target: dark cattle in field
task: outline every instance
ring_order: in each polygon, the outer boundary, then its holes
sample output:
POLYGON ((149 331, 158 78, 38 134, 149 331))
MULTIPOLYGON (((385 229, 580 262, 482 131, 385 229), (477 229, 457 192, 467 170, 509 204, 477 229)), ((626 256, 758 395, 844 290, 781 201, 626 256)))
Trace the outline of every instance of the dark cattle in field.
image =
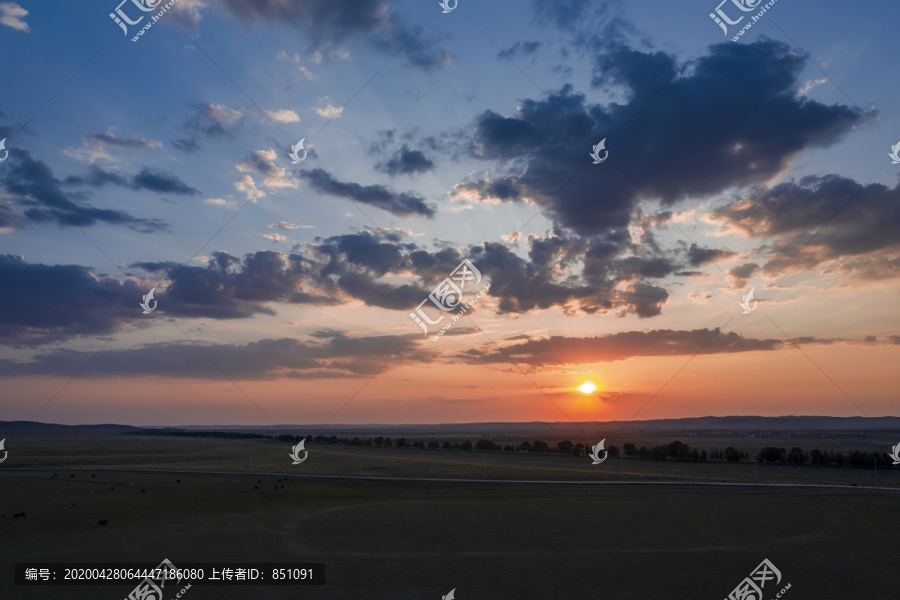
POLYGON ((175 480, 177 481, 175 482, 180 484, 181 482, 180 478, 179 480, 175 480))
POLYGON ((115 487, 111 486, 110 485, 110 490, 115 490, 115 487))
POLYGON ((76 476, 74 474, 70 474, 70 477, 73 478, 76 476))
POLYGON ((91 477, 94 478, 97 476, 95 474, 91 474, 91 477))
POLYGON ((98 523, 98 526, 105 526, 108 522, 108 520, 100 520, 96 523, 98 523))
POLYGON ((17 513, 13 515, 13 518, 27 518, 27 516, 25 512, 21 512, 23 513, 17 513))
POLYGON ((145 493, 145 489, 141 489, 141 492, 142 494, 145 493))
POLYGON ((259 490, 259 487, 258 486, 254 486, 254 490, 259 490))

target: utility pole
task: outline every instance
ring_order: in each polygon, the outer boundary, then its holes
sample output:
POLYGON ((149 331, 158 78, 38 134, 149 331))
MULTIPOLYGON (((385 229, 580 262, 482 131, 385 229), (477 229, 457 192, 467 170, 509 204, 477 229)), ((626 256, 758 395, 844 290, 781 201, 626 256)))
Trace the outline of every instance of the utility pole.
POLYGON ((64 454, 64 470, 68 469, 67 468, 67 450, 64 454))
POLYGON ((486 480, 486 457, 484 457, 484 477, 486 480))
POLYGON ((873 462, 875 466, 875 477, 876 481, 878 479, 877 472, 877 457, 875 456, 873 456, 873 462))
POLYGON ((622 479, 624 479, 624 473, 623 454, 620 453, 620 467, 622 479))
POLYGON ((250 453, 250 473, 253 473, 253 463, 252 450, 250 453))

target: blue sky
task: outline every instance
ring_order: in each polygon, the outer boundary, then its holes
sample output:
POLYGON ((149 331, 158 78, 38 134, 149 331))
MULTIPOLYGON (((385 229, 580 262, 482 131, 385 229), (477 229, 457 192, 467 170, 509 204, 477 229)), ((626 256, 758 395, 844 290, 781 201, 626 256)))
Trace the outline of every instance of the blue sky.
POLYGON ((370 396, 339 415, 338 422, 544 419, 627 418, 713 336, 708 364, 685 378, 680 397, 697 399, 643 417, 763 413, 796 412, 818 412, 812 398, 837 394, 820 412, 852 415, 867 400, 872 414, 893 414, 888 377, 868 372, 897 355, 898 168, 886 155, 900 139, 892 51, 900 7, 885 1, 856 4, 779 0, 735 43, 708 18, 717 3, 700 1, 513 3, 462 1, 446 15, 436 2, 181 0, 135 43, 108 16, 117 3, 0 2, 0 49, 3 53, 0 130, 11 156, 0 167, 0 255, 7 255, 0 284, 0 371, 16 394, 0 418, 158 422, 142 402, 120 404, 121 392, 134 384, 181 401, 177 422, 232 422, 273 418, 233 408, 208 417, 208 400, 220 393, 271 399, 279 422, 326 419, 371 379, 370 396), (423 339, 408 313, 466 256, 493 286, 468 322, 436 344, 423 339), (759 407, 727 361, 739 357, 773 375, 772 404, 759 407), (570 389, 588 375, 605 383, 595 405, 578 405, 570 389), (743 316, 737 303, 751 287, 771 314, 743 316), (797 352, 786 333, 810 346, 802 378, 783 354, 797 352), (154 287, 160 311, 146 319, 136 304, 154 287), (587 153, 603 137, 611 160, 593 166, 587 153), (303 137, 310 154, 293 166, 287 152, 303 137), (65 401, 34 412, 59 389, 65 401), (637 335, 658 353, 630 347, 637 335), (724 404, 714 390, 733 385, 724 404))

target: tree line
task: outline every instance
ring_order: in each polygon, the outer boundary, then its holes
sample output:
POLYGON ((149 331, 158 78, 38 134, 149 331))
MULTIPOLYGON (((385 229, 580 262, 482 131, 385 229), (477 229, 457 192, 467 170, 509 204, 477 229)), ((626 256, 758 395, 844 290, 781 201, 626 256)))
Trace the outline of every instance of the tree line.
MULTIPOLYGON (((463 442, 409 440, 404 437, 395 438, 380 436, 373 438, 339 438, 335 436, 312 436, 285 434, 271 435, 252 433, 208 431, 187 431, 161 429, 127 433, 133 435, 187 436, 194 437, 243 439, 269 439, 296 444, 305 439, 315 444, 325 444, 388 448, 392 447, 431 450, 459 450, 464 451, 546 453, 585 456, 590 453, 591 445, 564 440, 553 446, 540 440, 526 441, 516 444, 501 444, 482 438, 473 443, 470 439, 463 442)), ((807 452, 798 447, 791 448, 765 447, 753 458, 758 463, 825 466, 871 466, 876 462, 881 465, 890 465, 893 461, 886 452, 881 453, 857 451, 842 452, 814 450, 807 452)), ((676 439, 672 443, 648 447, 643 445, 639 447, 632 443, 624 443, 621 450, 613 444, 605 448, 609 457, 625 456, 658 461, 700 462, 715 461, 739 462, 751 460, 749 453, 730 446, 723 449, 698 450, 676 439)))

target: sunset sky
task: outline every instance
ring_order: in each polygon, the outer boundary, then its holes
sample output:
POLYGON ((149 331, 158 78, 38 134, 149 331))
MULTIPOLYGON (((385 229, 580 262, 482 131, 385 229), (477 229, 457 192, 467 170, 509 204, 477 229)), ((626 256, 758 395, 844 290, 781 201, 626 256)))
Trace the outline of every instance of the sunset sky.
POLYGON ((899 416, 897 365, 900 358, 900 168, 888 155, 900 139, 900 83, 895 65, 900 3, 778 0, 736 43, 730 38, 759 11, 741 12, 731 0, 720 9, 741 23, 724 32, 710 17, 718 0, 509 2, 462 0, 446 15, 436 0, 388 3, 370 0, 180 0, 137 40, 130 40, 158 11, 142 12, 129 0, 120 9, 134 21, 127 34, 110 18, 119 0, 92 0, 78 3, 0 2, 0 135, 9 154, 0 171, 0 420, 151 425, 628 420, 718 415, 899 416), (482 275, 462 290, 472 309, 435 341, 448 316, 424 333, 409 315, 420 305, 432 321, 442 314, 427 297, 466 258, 482 275), (155 287, 156 310, 143 315, 141 298, 155 287), (288 153, 303 138, 307 158, 293 165, 288 153), (604 138, 607 159, 593 165, 591 149, 604 138), (739 303, 752 288, 758 305, 746 315, 739 303))

